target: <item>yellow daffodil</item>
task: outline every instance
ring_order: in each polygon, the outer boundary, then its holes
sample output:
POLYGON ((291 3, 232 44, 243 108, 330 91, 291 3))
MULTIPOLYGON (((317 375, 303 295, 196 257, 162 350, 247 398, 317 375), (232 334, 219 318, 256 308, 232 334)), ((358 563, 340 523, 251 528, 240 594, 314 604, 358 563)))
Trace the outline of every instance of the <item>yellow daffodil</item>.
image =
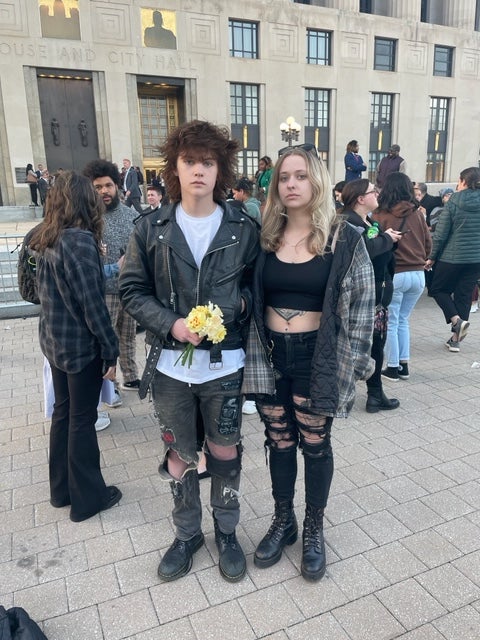
MULTIPOLYGON (((215 345, 223 341, 227 332, 223 323, 223 313, 219 307, 211 302, 206 305, 199 305, 191 310, 185 321, 187 328, 191 331, 196 333, 201 337, 205 337, 215 345)), ((188 343, 174 364, 176 364, 180 361, 183 366, 191 366, 193 359, 193 353, 196 347, 192 344, 188 343)))

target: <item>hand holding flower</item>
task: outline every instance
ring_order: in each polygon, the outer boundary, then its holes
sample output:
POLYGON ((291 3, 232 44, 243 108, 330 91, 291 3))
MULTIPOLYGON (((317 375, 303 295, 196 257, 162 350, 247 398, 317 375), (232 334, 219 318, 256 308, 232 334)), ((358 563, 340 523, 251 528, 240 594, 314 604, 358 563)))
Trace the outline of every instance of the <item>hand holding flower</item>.
POLYGON ((188 342, 196 346, 204 339, 201 337, 196 333, 187 328, 186 323, 186 318, 179 318, 173 325, 170 331, 174 339, 180 342, 188 342))
POLYGON ((211 302, 206 305, 199 305, 191 310, 186 319, 180 319, 175 322, 171 331, 172 335, 177 339, 188 343, 175 363, 181 360, 182 365, 190 367, 193 360, 193 353, 195 348, 202 340, 205 337, 214 344, 220 343, 226 337, 226 330, 223 324, 223 314, 220 308, 211 302))

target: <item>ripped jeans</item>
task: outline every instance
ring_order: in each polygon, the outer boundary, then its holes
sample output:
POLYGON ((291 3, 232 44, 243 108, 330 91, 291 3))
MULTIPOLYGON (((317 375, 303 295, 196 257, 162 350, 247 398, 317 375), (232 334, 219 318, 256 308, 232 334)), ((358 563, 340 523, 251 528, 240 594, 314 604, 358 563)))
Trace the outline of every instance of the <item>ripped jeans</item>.
POLYGON ((176 380, 158 371, 154 375, 151 386, 155 412, 160 425, 164 460, 159 469, 160 475, 171 483, 174 506, 172 514, 177 536, 180 540, 188 540, 201 531, 201 505, 197 469, 199 458, 198 449, 204 436, 207 468, 211 475, 211 487, 210 504, 221 531, 228 534, 233 532, 239 519, 239 491, 241 463, 241 399, 240 392, 244 370, 200 384, 191 384, 176 380), (188 466, 181 480, 174 480, 166 469, 166 456, 171 448, 188 466), (208 448, 208 441, 219 446, 237 446, 237 457, 232 460, 219 460, 213 457, 208 448), (199 439, 200 424, 202 433, 199 439))
POLYGON ((333 475, 333 454, 331 444, 331 429, 333 418, 325 416, 312 407, 310 392, 311 365, 318 331, 290 334, 282 334, 267 329, 267 339, 272 348, 272 359, 276 376, 276 391, 274 396, 256 395, 257 408, 264 424, 266 437, 265 446, 269 453, 269 464, 272 483, 272 494, 276 502, 293 501, 297 471, 297 447, 301 448, 304 457, 305 469, 305 498, 308 505, 325 509, 333 475))

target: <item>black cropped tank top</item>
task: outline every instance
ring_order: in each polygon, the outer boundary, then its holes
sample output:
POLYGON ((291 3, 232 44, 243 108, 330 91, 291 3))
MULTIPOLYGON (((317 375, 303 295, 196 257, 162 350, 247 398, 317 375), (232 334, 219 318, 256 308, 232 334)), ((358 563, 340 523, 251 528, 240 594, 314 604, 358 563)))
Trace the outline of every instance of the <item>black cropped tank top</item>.
POLYGON ((323 256, 314 256, 311 260, 301 263, 289 263, 279 260, 274 252, 267 254, 263 272, 263 284, 265 304, 272 307, 292 309, 306 311, 322 311, 325 292, 332 261, 333 253, 328 253, 323 256))

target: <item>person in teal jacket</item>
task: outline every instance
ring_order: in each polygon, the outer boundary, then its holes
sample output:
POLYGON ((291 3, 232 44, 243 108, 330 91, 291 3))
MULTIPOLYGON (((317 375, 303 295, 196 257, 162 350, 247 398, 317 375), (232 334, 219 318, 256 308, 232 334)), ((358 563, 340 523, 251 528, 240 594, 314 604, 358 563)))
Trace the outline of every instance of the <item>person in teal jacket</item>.
MULTIPOLYGON (((273 167, 272 159, 268 156, 263 156, 259 161, 259 165, 257 173, 255 177, 258 189, 258 196, 263 195, 265 200, 267 198, 269 185, 272 179, 273 167)), ((263 198, 258 198, 261 200, 263 198)))
POLYGON ((460 352, 459 344, 466 335, 469 327, 468 321, 471 304, 471 293, 480 275, 480 167, 469 167, 460 173, 456 191, 447 203, 438 221, 433 239, 433 247, 429 258, 426 263, 426 268, 430 270, 435 263, 435 270, 430 292, 443 313, 447 324, 451 324, 452 335, 446 343, 446 347, 452 352, 460 352))

